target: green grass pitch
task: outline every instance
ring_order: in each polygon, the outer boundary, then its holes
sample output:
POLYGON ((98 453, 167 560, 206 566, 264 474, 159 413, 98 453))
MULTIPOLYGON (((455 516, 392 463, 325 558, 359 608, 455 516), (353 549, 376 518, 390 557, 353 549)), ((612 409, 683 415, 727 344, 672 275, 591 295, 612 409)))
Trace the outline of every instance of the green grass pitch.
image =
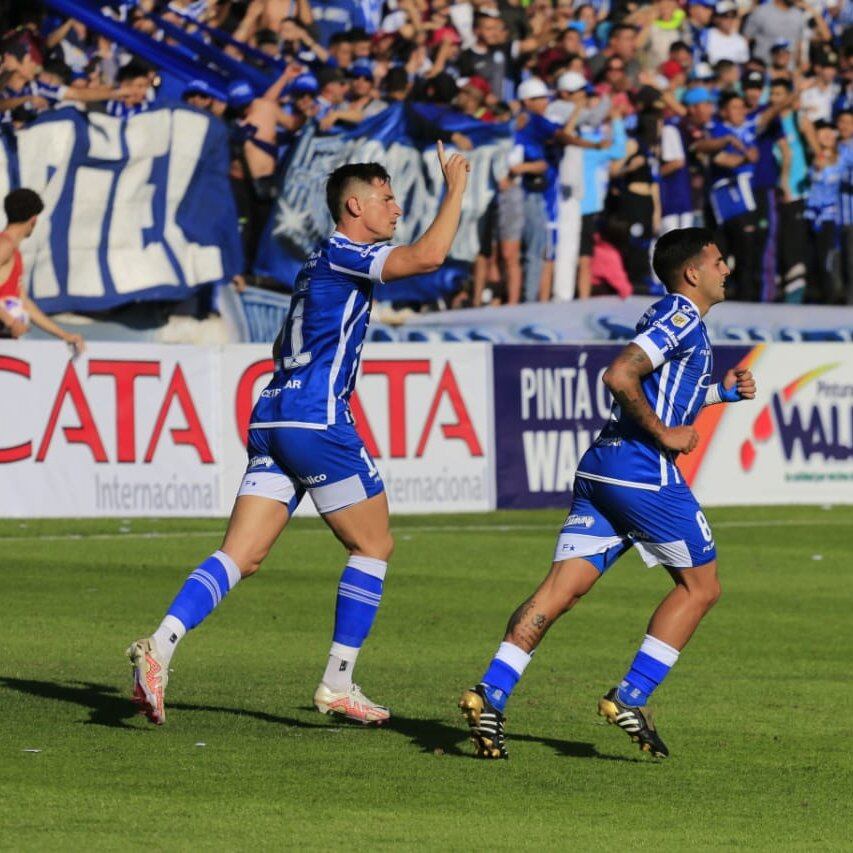
POLYGON ((645 570, 634 553, 626 556, 582 603, 551 630, 508 708, 510 762, 474 761, 455 704, 460 690, 478 679, 500 639, 507 617, 548 568, 561 512, 394 518, 397 546, 375 630, 359 661, 357 677, 367 694, 390 705, 395 719, 380 731, 341 723, 313 712, 310 701, 325 661, 343 552, 318 520, 295 520, 258 576, 243 584, 177 651, 167 698, 167 723, 157 729, 133 713, 124 649, 131 640, 152 631, 186 574, 219 545, 223 523, 215 520, 1 521, 0 628, 0 848, 13 850, 372 849, 850 849, 853 623, 853 507, 787 507, 709 510, 719 551, 723 596, 655 698, 658 726, 673 756, 655 763, 595 714, 596 699, 621 677, 669 580, 661 570, 645 570))

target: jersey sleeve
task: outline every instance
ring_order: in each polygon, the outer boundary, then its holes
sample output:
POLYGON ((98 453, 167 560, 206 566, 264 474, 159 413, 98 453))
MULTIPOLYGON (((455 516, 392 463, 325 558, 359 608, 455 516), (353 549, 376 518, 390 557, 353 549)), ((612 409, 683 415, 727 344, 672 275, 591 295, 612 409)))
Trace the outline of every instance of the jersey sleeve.
POLYGON ((329 264, 331 269, 337 272, 369 280, 375 283, 384 283, 382 276, 383 267, 388 256, 395 247, 384 243, 369 245, 350 243, 331 243, 329 251, 329 264))
POLYGON ((685 341, 698 326, 700 318, 696 312, 683 306, 675 305, 651 318, 646 328, 631 341, 638 346, 646 353, 655 369, 661 366, 665 361, 673 359, 684 349, 685 341))

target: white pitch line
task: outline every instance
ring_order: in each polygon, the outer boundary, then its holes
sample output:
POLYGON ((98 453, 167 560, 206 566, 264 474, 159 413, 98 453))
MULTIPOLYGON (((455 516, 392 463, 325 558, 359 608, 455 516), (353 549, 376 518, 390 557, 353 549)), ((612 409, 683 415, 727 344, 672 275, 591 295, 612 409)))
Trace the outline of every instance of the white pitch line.
MULTIPOLYGON (((0 543, 34 541, 79 541, 125 539, 217 538, 223 535, 222 529, 213 531, 160 531, 88 534, 63 534, 0 536, 0 543)), ((392 533, 404 534, 461 532, 480 533, 488 533, 522 531, 550 531, 555 532, 560 529, 559 525, 533 524, 466 525, 402 526, 394 526, 392 520, 392 533)), ((816 519, 810 521, 806 520, 722 521, 710 525, 715 529, 796 527, 811 526, 841 526, 850 524, 848 520, 816 519)), ((312 528, 302 529, 295 527, 289 529, 285 534, 302 533, 328 533, 326 528, 312 528)))

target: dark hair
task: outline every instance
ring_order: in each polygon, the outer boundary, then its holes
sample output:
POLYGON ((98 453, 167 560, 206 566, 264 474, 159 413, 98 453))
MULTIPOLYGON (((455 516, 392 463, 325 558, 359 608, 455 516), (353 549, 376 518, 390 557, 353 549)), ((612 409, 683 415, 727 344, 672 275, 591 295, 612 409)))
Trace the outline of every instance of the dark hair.
POLYGON ((701 253, 705 246, 716 243, 714 233, 710 229, 693 227, 669 231, 658 239, 653 254, 652 265, 655 273, 670 292, 674 292, 678 284, 678 276, 686 264, 701 253))
POLYGON ((792 82, 790 79, 782 77, 778 77, 771 80, 770 87, 780 87, 784 88, 787 92, 792 92, 794 87, 792 82))
POLYGON ((32 190, 25 188, 20 188, 10 192, 4 199, 4 208, 9 224, 22 223, 39 214, 43 211, 44 205, 40 196, 32 190))
POLYGON ((677 40, 669 46, 669 55, 679 50, 685 50, 690 51, 690 46, 686 42, 681 40, 677 40))
POLYGON ((637 28, 631 25, 625 24, 618 24, 610 30, 608 37, 608 42, 612 42, 621 32, 629 31, 635 35, 637 34, 637 28))
POLYGON ((116 77, 117 83, 127 82, 138 78, 147 76, 149 72, 149 67, 138 61, 134 60, 129 63, 118 70, 116 77))
POLYGON ((329 177, 326 188, 326 198, 329 211, 335 223, 339 222, 343 215, 346 198, 351 182, 370 184, 376 181, 383 183, 390 181, 390 175, 381 164, 374 162, 368 163, 351 163, 338 167, 329 177))
POLYGON ((718 103, 718 111, 722 111, 724 109, 735 99, 743 100, 743 96, 739 93, 734 91, 726 91, 720 97, 718 103))
POLYGON ((715 75, 719 76, 724 72, 736 67, 736 63, 731 60, 725 59, 721 59, 716 63, 714 64, 713 69, 715 75))
POLYGON ((384 80, 384 86, 387 93, 402 92, 406 91, 409 82, 407 70, 401 66, 395 66, 390 68, 384 80))
POLYGON ((67 86, 72 82, 73 74, 71 69, 63 60, 56 58, 51 58, 44 63, 43 72, 58 77, 63 85, 67 86))
POLYGON ((853 116, 853 109, 846 108, 839 110, 836 114, 835 119, 836 125, 841 116, 846 115, 853 116))

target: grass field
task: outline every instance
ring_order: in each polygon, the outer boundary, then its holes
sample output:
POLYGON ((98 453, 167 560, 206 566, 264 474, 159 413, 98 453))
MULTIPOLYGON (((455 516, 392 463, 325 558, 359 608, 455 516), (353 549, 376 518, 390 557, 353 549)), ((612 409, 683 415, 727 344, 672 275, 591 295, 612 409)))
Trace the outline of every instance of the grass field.
POLYGON ((133 638, 151 632, 188 571, 218 546, 222 522, 206 520, 0 521, 3 564, 0 574, 0 848, 5 849, 462 849, 851 849, 851 742, 853 738, 853 618, 853 508, 794 507, 709 510, 720 554, 723 597, 655 698, 659 727, 673 754, 666 762, 653 762, 594 714, 596 699, 620 678, 668 581, 661 570, 645 570, 630 553, 580 606, 552 629, 508 708, 510 762, 473 761, 455 705, 460 689, 477 680, 499 641, 507 617, 548 567, 561 512, 395 518, 397 549, 374 632, 360 659, 358 678, 369 695, 391 705, 395 718, 381 731, 341 724, 313 712, 309 703, 325 662, 342 551, 316 520, 294 521, 258 576, 243 585, 177 650, 167 697, 168 723, 157 729, 133 714, 124 649, 133 638))

